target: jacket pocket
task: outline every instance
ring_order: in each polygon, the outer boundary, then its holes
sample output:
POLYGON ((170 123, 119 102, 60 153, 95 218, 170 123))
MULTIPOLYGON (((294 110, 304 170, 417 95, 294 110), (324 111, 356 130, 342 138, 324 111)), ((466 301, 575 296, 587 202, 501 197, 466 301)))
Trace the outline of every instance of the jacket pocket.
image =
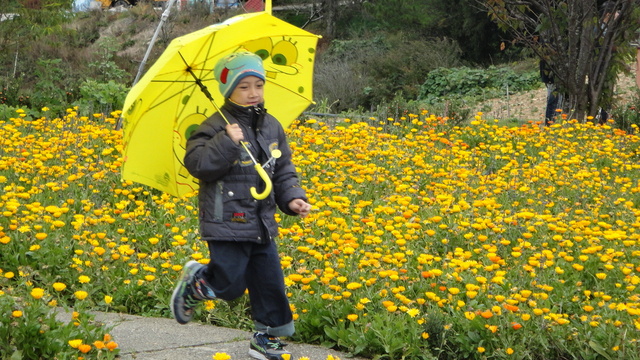
POLYGON ((255 199, 250 195, 249 190, 250 185, 246 183, 230 183, 228 182, 223 186, 221 200, 222 198, 222 221, 237 224, 233 227, 243 228, 245 226, 256 226, 256 219, 254 219, 256 211, 255 207, 257 203, 255 199))
POLYGON ((200 189, 201 195, 200 201, 201 221, 204 222, 223 223, 224 198, 223 197, 224 181, 218 181, 210 185, 205 189, 203 184, 200 189))

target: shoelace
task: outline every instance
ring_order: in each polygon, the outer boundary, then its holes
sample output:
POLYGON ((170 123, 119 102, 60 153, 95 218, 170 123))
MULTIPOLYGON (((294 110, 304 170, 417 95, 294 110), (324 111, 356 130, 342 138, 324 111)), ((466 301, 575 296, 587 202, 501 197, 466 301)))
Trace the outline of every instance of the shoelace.
POLYGON ((191 310, 198 305, 199 301, 191 295, 189 295, 185 297, 184 304, 185 311, 189 311, 191 310))
POLYGON ((284 343, 279 340, 279 338, 275 337, 269 337, 268 340, 267 345, 273 349, 278 350, 280 350, 284 348, 287 344, 284 343))

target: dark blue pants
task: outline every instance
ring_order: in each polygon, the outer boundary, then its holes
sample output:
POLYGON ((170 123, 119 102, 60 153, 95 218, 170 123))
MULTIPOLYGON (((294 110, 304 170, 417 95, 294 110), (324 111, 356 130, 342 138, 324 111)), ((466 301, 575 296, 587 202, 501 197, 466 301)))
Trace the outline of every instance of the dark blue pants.
POLYGON ((558 106, 562 106, 562 95, 558 93, 557 88, 553 83, 546 84, 547 90, 547 101, 545 113, 545 125, 551 125, 555 121, 556 113, 556 109, 558 109, 558 106))
POLYGON ((206 269, 199 275, 203 277, 214 292, 217 298, 225 300, 233 300, 243 295, 247 288, 249 292, 251 311, 256 331, 260 331, 273 336, 291 336, 294 332, 293 318, 285 290, 284 279, 279 256, 275 242, 264 244, 245 242, 209 241, 210 261, 206 269))

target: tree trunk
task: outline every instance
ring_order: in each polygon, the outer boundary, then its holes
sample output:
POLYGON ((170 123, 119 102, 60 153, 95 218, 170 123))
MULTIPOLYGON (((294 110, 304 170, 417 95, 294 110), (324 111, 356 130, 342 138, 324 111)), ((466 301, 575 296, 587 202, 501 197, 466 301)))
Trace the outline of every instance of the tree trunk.
POLYGON ((556 84, 566 99, 563 108, 572 118, 583 120, 587 115, 595 116, 599 108, 609 108, 612 102, 613 86, 631 49, 629 43, 633 38, 633 32, 638 29, 638 15, 632 10, 640 5, 640 0, 611 0, 606 7, 597 0, 477 0, 487 8, 494 21, 504 29, 511 32, 519 42, 523 43, 548 64, 552 71, 556 84))
POLYGON ((326 33, 328 38, 331 39, 335 38, 336 34, 336 24, 338 0, 324 0, 325 15, 326 21, 326 33))

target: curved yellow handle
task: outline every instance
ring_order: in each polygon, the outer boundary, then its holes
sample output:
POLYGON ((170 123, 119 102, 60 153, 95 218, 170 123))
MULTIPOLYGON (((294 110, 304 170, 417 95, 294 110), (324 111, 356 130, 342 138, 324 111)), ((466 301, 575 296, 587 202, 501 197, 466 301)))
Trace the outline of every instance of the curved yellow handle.
POLYGON ((260 176, 263 181, 264 181, 266 186, 264 191, 261 193, 257 192, 255 187, 251 187, 250 190, 251 194, 255 199, 260 200, 265 199, 270 193, 272 189, 272 182, 268 175, 264 169, 260 164, 255 164, 254 167, 260 176))

